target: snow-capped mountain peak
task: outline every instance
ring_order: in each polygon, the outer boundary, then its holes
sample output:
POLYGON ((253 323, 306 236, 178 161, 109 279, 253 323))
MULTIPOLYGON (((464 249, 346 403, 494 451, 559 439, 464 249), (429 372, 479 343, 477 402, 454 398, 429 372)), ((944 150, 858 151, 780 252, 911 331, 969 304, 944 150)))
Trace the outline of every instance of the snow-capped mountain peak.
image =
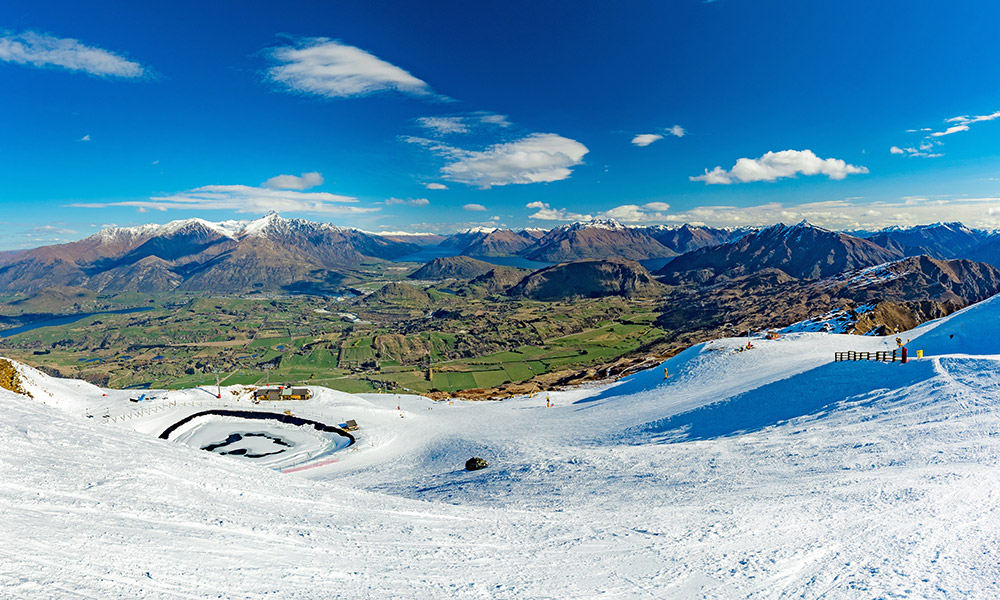
POLYGON ((612 218, 607 219, 595 219, 588 221, 579 221, 564 225, 558 228, 564 231, 577 231, 585 229, 625 230, 629 228, 612 218))

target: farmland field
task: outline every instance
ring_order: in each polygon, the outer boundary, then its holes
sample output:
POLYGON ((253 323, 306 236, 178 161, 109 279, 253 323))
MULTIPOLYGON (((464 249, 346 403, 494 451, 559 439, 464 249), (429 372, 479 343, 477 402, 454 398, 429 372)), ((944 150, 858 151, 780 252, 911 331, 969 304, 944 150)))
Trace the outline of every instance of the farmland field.
POLYGON ((413 299, 381 299, 377 305, 307 296, 245 298, 196 296, 183 294, 94 296, 85 307, 105 310, 142 306, 143 313, 94 315, 66 325, 38 328, 0 340, 1 353, 63 376, 84 378, 109 387, 181 388, 216 384, 216 371, 226 384, 256 385, 265 382, 314 383, 345 391, 402 390, 445 393, 523 383, 546 384, 545 376, 576 370, 586 370, 656 346, 668 333, 653 326, 657 309, 652 303, 611 298, 562 303, 459 296, 428 289, 431 307, 415 311, 413 299), (437 308, 441 317, 427 317, 437 308))

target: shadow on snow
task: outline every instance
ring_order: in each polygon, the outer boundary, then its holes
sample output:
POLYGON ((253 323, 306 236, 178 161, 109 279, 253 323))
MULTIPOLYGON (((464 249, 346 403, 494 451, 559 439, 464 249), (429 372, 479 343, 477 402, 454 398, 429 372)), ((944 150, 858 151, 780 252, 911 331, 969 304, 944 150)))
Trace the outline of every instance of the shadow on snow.
POLYGON ((851 362, 830 363, 785 379, 774 382, 724 400, 640 426, 635 432, 641 436, 665 443, 711 439, 758 431, 798 417, 821 416, 830 412, 840 403, 849 399, 863 400, 866 395, 870 401, 879 393, 891 389, 900 389, 934 377, 933 364, 929 361, 919 361, 902 365, 897 363, 851 362))

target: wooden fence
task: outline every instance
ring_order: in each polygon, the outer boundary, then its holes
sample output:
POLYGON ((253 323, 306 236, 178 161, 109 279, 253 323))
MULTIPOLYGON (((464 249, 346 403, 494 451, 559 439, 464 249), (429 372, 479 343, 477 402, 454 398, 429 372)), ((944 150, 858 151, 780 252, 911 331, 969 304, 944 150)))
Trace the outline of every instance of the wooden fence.
POLYGON ((902 354, 900 350, 893 350, 891 351, 878 351, 874 352, 868 351, 851 351, 835 352, 835 362, 846 361, 856 361, 860 360, 886 362, 896 362, 902 360, 902 354))

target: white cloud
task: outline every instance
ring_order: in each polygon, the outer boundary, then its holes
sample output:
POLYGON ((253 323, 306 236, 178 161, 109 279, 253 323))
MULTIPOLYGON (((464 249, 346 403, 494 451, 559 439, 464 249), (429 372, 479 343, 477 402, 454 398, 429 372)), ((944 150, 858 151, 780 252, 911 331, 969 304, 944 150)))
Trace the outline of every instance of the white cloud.
POLYGON ((14 63, 39 67, 58 67, 74 71, 82 71, 96 76, 107 77, 136 78, 143 75, 144 69, 139 63, 130 61, 119 55, 100 48, 85 45, 74 39, 62 38, 28 31, 20 34, 11 34, 0 37, 0 60, 14 63))
POLYGON ((637 146, 644 147, 664 138, 664 135, 673 136, 680 138, 685 136, 687 132, 684 128, 678 125, 671 126, 673 127, 663 129, 663 134, 655 133, 637 134, 631 141, 631 143, 637 146))
MULTIPOLYGON (((973 116, 963 115, 945 119, 945 123, 955 123, 942 131, 934 131, 930 128, 912 129, 905 130, 909 133, 922 132, 930 132, 919 146, 919 150, 914 148, 901 148, 909 156, 916 156, 930 158, 941 157, 943 153, 930 153, 934 146, 944 144, 939 138, 959 133, 969 131, 972 124, 981 122, 992 121, 1000 118, 1000 110, 990 114, 973 116)), ((892 152, 896 155, 904 152, 892 152)))
POLYGON ((323 176, 318 172, 303 173, 301 176, 287 175, 281 175, 273 177, 265 181, 262 185, 267 188, 278 190, 304 190, 321 185, 324 181, 323 176))
POLYGON ((163 211, 170 210, 229 210, 242 213, 264 213, 269 211, 323 214, 353 214, 375 212, 380 208, 355 206, 356 198, 321 192, 303 192, 287 190, 279 190, 241 185, 208 185, 173 195, 152 197, 147 200, 133 201, 86 203, 75 203, 67 206, 86 208, 133 207, 142 213, 151 210, 163 211))
POLYGON ((605 211, 599 214, 598 217, 604 219, 611 218, 624 223, 655 222, 661 222, 669 219, 664 213, 670 209, 670 204, 662 202, 650 202, 640 206, 632 204, 619 206, 605 211))
POLYGON ((740 158, 729 172, 717 166, 711 172, 706 169, 704 175, 690 177, 690 181, 702 181, 708 184, 725 184, 764 181, 773 181, 783 178, 794 177, 799 174, 806 175, 823 174, 834 180, 840 180, 851 174, 868 173, 867 167, 851 165, 840 159, 821 159, 810 150, 787 150, 778 152, 769 152, 758 159, 740 158))
POLYGON ((605 211, 599 215, 599 218, 609 218, 624 222, 637 222, 646 220, 648 215, 637 205, 623 205, 605 211))
POLYGON ((527 208, 538 209, 536 213, 528 216, 532 219, 551 221, 588 221, 592 219, 592 215, 572 212, 562 209, 552 209, 548 203, 536 201, 526 205, 527 208))
POLYGON ((935 142, 925 141, 920 144, 919 149, 915 147, 910 147, 900 148, 896 146, 892 146, 890 149, 890 154, 904 155, 911 157, 915 157, 934 158, 944 156, 940 153, 929 153, 928 151, 934 148, 935 143, 940 145, 940 142, 935 142))
POLYGON ((979 122, 990 121, 1000 118, 1000 111, 995 112, 987 115, 981 115, 973 117, 965 116, 954 117, 946 120, 946 122, 954 122, 965 125, 979 122))
POLYGON ((511 184, 523 184, 558 181, 569 178, 572 173, 571 167, 581 164, 582 158, 589 150, 580 142, 554 134, 535 133, 514 142, 495 144, 481 151, 466 150, 421 138, 403 138, 408 142, 422 145, 450 161, 440 170, 443 176, 450 180, 486 188, 511 184))
POLYGON ((424 185, 426 189, 433 190, 446 190, 449 188, 445 185, 440 183, 433 182, 431 183, 425 183, 424 185))
POLYGON ((471 203, 463 205, 463 209, 469 211, 485 211, 488 209, 484 205, 471 203))
POLYGON ((663 136, 659 134, 639 134, 634 137, 631 142, 632 144, 640 147, 644 147, 649 145, 663 138, 663 136))
POLYGON ((430 202, 426 198, 408 199, 391 198, 385 201, 386 205, 407 205, 417 207, 429 206, 430 202))
POLYGON ((468 133, 469 129, 463 117, 422 117, 417 120, 421 127, 431 130, 439 134, 468 133))
POLYGON ((647 211, 651 203, 643 206, 625 205, 613 208, 598 214, 599 218, 613 217, 620 221, 632 223, 685 223, 718 227, 759 226, 780 222, 796 223, 804 219, 819 226, 837 230, 874 229, 895 225, 908 226, 944 221, 960 221, 970 226, 991 229, 1000 228, 1000 198, 961 199, 905 197, 893 202, 865 202, 860 197, 833 201, 814 202, 791 205, 770 203, 754 206, 703 206, 672 213, 647 211))
POLYGON ((506 116, 483 111, 474 112, 458 115, 422 117, 416 119, 419 126, 429 130, 438 135, 470 133, 474 128, 493 127, 505 128, 511 126, 506 116))
POLYGON ((58 235, 72 235, 77 233, 76 231, 71 229, 58 227, 51 225, 45 225, 41 226, 38 226, 31 229, 25 234, 31 236, 58 235))
POLYGON ((480 122, 484 124, 491 125, 503 128, 509 127, 511 124, 506 115, 502 115, 493 113, 487 113, 477 113, 477 116, 480 122))
POLYGON ((326 38, 304 38, 295 45, 275 48, 271 51, 271 57, 277 64, 268 70, 270 78, 296 91, 330 97, 348 97, 365 95, 380 91, 393 90, 416 96, 435 96, 427 83, 415 77, 406 71, 356 47, 326 38))
POLYGON ((960 132, 968 131, 970 129, 968 125, 963 124, 961 125, 956 125, 948 128, 944 131, 935 132, 930 134, 930 136, 935 137, 939 137, 949 135, 960 132))

